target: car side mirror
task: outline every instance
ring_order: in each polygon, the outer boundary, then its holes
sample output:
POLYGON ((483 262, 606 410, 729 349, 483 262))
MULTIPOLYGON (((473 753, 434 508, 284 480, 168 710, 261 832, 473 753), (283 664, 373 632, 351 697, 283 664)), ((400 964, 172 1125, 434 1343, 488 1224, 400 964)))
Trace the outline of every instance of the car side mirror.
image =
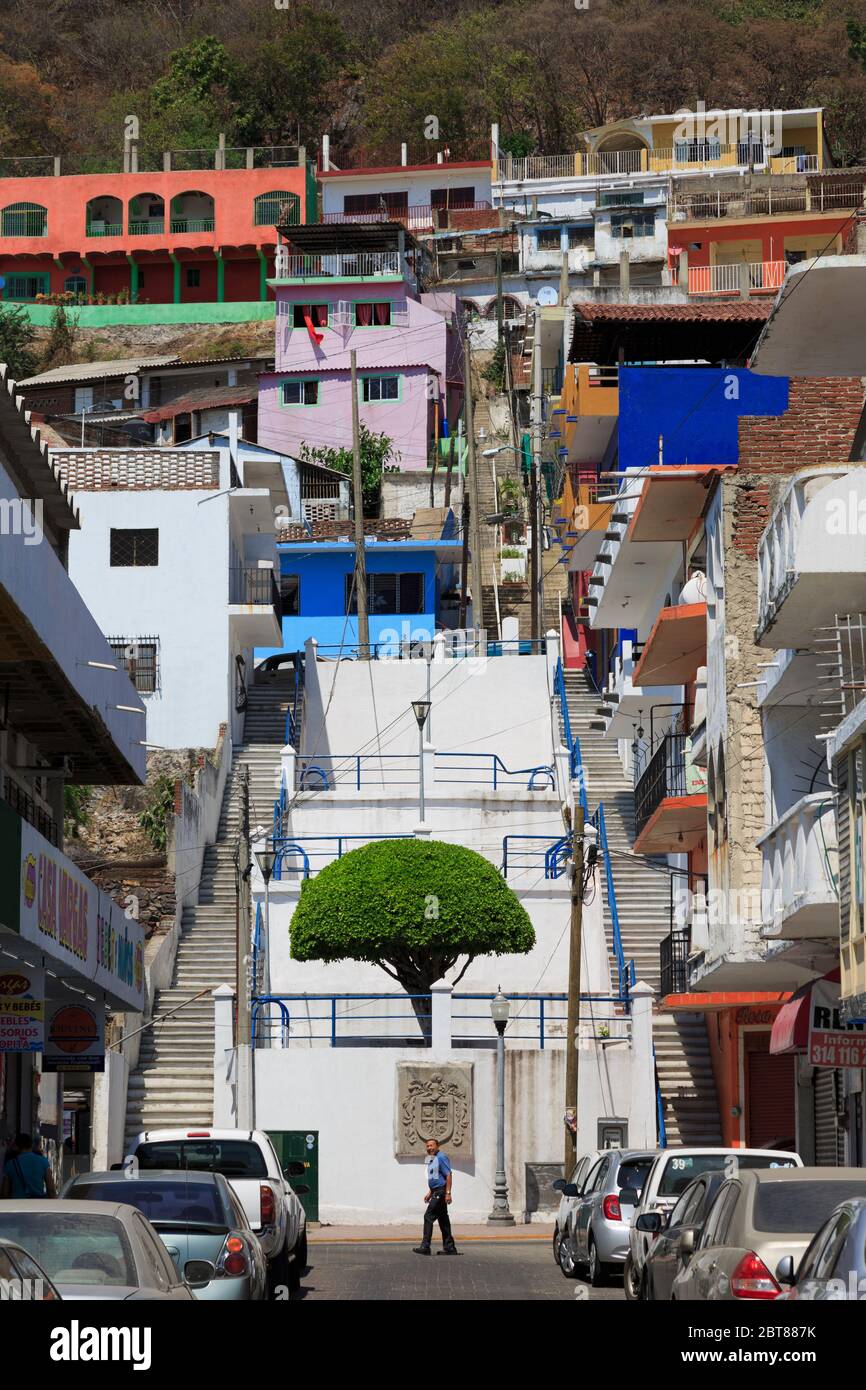
POLYGON ((680 1235, 680 1251, 683 1256, 690 1256, 694 1253, 695 1245, 695 1232, 694 1228, 685 1228, 680 1235))
POLYGON ((640 1198, 639 1192, 634 1187, 625 1187, 620 1190, 619 1197, 620 1202, 635 1207, 639 1204, 640 1198))
POLYGON ((199 1259, 194 1259, 186 1261, 183 1271, 184 1282, 191 1288, 202 1288, 208 1285, 215 1276, 216 1271, 213 1263, 207 1260, 199 1259))
POLYGON ((648 1212, 640 1215, 637 1219, 635 1224, 637 1229, 643 1232, 657 1234, 662 1228, 662 1220, 659 1212, 648 1212))
POLYGON ((580 1190, 576 1183, 564 1183, 562 1190, 562 1195, 571 1198, 578 1197, 580 1194, 580 1190))
POLYGON ((304 1176, 306 1172, 306 1166, 303 1161, 294 1160, 287 1163, 283 1170, 284 1176, 288 1178, 304 1176))
POLYGON ((562 1178, 555 1179, 551 1185, 552 1189, 561 1193, 567 1185, 566 1180, 562 1178))
POLYGON ((778 1263, 776 1269, 776 1278, 778 1283, 785 1285, 791 1286, 795 1284, 796 1280, 794 1261, 792 1256, 786 1254, 778 1263))

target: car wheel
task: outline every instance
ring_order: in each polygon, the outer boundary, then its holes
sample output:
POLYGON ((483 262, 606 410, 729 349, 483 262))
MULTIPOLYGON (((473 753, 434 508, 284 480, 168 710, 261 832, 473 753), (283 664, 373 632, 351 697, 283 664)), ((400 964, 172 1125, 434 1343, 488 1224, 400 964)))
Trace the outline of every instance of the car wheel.
POLYGON ((560 1250, 562 1238, 557 1224, 555 1225, 552 1242, 553 1256, 556 1263, 560 1264, 560 1250))
POLYGON ((296 1263, 289 1260, 288 1253, 284 1245, 278 1254, 270 1263, 268 1273, 271 1296, 274 1297, 278 1288, 288 1288, 289 1292, 295 1292, 301 1283, 296 1263))
POLYGON ((606 1271, 598 1255, 597 1246, 591 1236, 588 1243, 588 1281, 593 1288, 602 1287, 606 1281, 606 1271))
POLYGON ((638 1301, 641 1297, 641 1285, 633 1264, 631 1253, 626 1259, 623 1271, 624 1294, 628 1301, 638 1301))
POLYGON ((294 1264, 297 1270, 299 1278, 306 1271, 308 1264, 308 1254, 307 1235, 305 1230, 296 1248, 294 1264))
POLYGON ((561 1271, 566 1278, 573 1279, 577 1277, 578 1267, 574 1252, 573 1238, 566 1233, 561 1238, 559 1249, 559 1264, 561 1271))

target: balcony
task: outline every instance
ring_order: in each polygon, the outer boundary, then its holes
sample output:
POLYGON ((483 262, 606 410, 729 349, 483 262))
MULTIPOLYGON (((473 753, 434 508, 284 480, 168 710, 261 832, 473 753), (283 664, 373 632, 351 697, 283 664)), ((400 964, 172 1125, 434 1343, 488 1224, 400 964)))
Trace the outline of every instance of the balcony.
POLYGON ((402 279, 401 257, 399 251, 375 252, 360 252, 353 254, 336 253, 329 255, 280 255, 279 247, 274 277, 280 281, 299 282, 322 280, 336 280, 402 279))
POLYGON ((688 930, 672 930, 667 937, 662 938, 659 944, 660 976, 660 993, 663 999, 670 995, 680 995, 688 993, 689 977, 688 960, 690 948, 690 939, 688 930))
POLYGON ((800 187, 768 184, 764 187, 748 190, 742 188, 718 189, 694 192, 685 187, 674 191, 669 208, 669 224, 759 218, 798 212, 813 213, 853 210, 863 205, 866 181, 860 179, 851 181, 822 183, 812 186, 804 181, 800 187))
POLYGON ((552 506, 552 521, 557 540, 567 558, 570 570, 582 570, 591 566, 606 531, 610 514, 610 504, 598 503, 599 483, 594 473, 579 474, 576 487, 570 474, 565 472, 561 493, 552 506))
POLYGON ((839 928, 839 862, 833 792, 818 792, 804 797, 794 804, 758 842, 763 854, 762 889, 762 936, 769 939, 792 940, 821 937, 836 938, 839 928))
POLYGON ((398 222, 410 231, 472 230, 485 226, 498 226, 500 218, 499 209, 493 210, 489 200, 477 200, 450 206, 427 204, 387 207, 355 213, 337 211, 324 214, 322 221, 326 224, 373 224, 383 222, 398 222))
POLYGON ((129 236, 164 235, 165 227, 164 218, 151 218, 147 219, 130 219, 128 227, 129 236))
POLYGON ((20 817, 31 825, 55 847, 60 847, 62 842, 57 823, 35 800, 7 775, 2 778, 3 792, 3 799, 20 817))
POLYGON ((215 228, 215 220, 213 216, 196 218, 192 217, 172 217, 170 221, 170 230, 172 234, 205 233, 212 233, 215 228))
POLYGON ((604 708, 609 709, 606 719, 605 737, 620 739, 633 739, 636 724, 641 723, 647 711, 654 705, 669 707, 679 704, 683 698, 680 685, 654 686, 650 691, 634 681, 634 672, 638 657, 632 641, 621 639, 617 644, 602 698, 604 708))
POLYGON ((742 262, 688 267, 688 294, 693 295, 741 295, 745 297, 759 293, 775 293, 783 284, 787 268, 785 260, 753 263, 742 262))
POLYGON ((707 606, 705 602, 668 606, 662 609, 646 641, 640 658, 632 674, 637 685, 649 687, 686 685, 694 679, 699 667, 706 664, 707 622, 707 606))
POLYGON ((231 567, 229 578, 229 615, 239 628, 243 639, 251 645, 275 645, 282 641, 282 601, 273 568, 269 565, 260 567, 231 567))
POLYGON ((645 854, 683 853, 695 848, 706 835, 706 772, 692 760, 690 739, 685 733, 663 735, 635 787, 635 810, 636 834, 634 853, 645 854))
POLYGON ((866 468, 854 464, 849 470, 833 469, 800 472, 788 485, 758 543, 758 616, 755 639, 760 646, 778 648, 813 648, 817 629, 835 624, 837 615, 862 612, 866 566, 862 519, 866 512, 866 468))

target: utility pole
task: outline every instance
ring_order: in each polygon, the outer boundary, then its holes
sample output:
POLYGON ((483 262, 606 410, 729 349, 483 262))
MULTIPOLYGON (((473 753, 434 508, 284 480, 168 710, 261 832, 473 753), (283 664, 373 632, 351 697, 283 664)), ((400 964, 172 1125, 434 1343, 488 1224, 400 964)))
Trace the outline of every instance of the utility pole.
POLYGON ((534 322, 533 367, 533 382, 531 403, 532 453, 532 467, 530 483, 531 541, 531 637, 535 640, 540 640, 542 619, 540 597, 541 583, 540 516, 539 478, 541 467, 542 435, 542 404, 541 319, 540 309, 536 308, 534 322))
POLYGON ((359 659, 366 660, 370 658, 364 522, 363 509, 363 488, 361 458, 357 368, 357 354, 354 349, 350 353, 352 405, 353 460, 354 533, 355 543, 355 592, 357 606, 359 659))
POLYGON ((497 340, 500 344, 504 342, 504 313, 502 267, 502 249, 496 249, 496 292, 497 340))
POLYGON ((461 518, 462 536, 460 600, 458 622, 458 628, 462 630, 466 629, 467 605, 467 589, 468 573, 470 504, 467 490, 464 484, 461 518))
MULTIPOLYGON (((464 407, 466 423, 466 475, 464 493, 468 490, 470 506, 468 519, 472 527, 471 546, 471 562, 472 578, 471 587, 473 602, 473 626, 477 631, 483 624, 482 576, 480 534, 480 510, 475 452, 474 417, 471 376, 471 351, 467 334, 464 343, 464 407)), ((464 534, 464 546, 467 538, 464 534)))
MULTIPOLYGON (((572 838, 572 875, 571 898, 566 1050, 565 1110, 573 1109, 576 1123, 578 1115, 578 1039, 580 1004, 582 939, 583 883, 584 862, 583 849, 584 825, 584 809, 577 800, 574 808, 572 838)), ((575 1158, 576 1140, 566 1126, 565 1137, 565 1177, 567 1182, 575 1158)))

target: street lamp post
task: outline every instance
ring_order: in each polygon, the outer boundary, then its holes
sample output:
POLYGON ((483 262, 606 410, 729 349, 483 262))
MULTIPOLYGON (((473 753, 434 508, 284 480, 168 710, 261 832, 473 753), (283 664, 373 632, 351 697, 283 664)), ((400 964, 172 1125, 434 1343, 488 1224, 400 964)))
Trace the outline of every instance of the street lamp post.
MULTIPOLYGON (((276 857, 276 851, 272 848, 268 848, 268 842, 266 839, 264 850, 255 850, 255 858, 264 881, 265 889, 265 939, 269 948, 269 886, 273 873, 276 857)), ((258 978, 252 978, 252 992, 258 992, 258 978)))
POLYGON ((505 1031, 510 1013, 510 1002, 502 993, 500 988, 491 1003, 491 1015, 497 1031, 497 1113, 496 1170, 494 1180, 494 1195, 493 1208, 488 1218, 488 1224, 515 1225, 514 1218, 509 1208, 505 1158, 505 1031))
POLYGON ((419 731, 419 801, 420 823, 422 826, 425 821, 424 750, 424 727, 428 719, 431 706, 431 700, 413 700, 412 707, 419 731))

